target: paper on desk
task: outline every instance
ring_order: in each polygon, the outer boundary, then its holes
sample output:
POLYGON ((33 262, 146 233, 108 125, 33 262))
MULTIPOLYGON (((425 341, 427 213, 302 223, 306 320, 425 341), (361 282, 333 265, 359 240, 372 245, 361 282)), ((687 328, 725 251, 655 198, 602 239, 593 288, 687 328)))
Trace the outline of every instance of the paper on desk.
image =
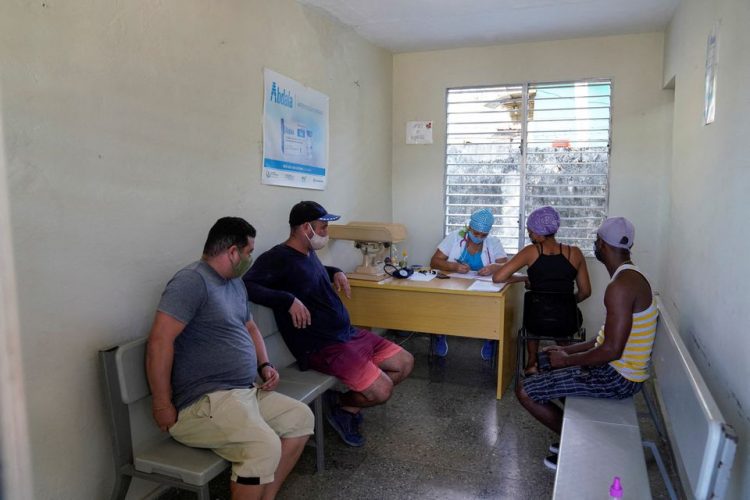
POLYGON ((415 272, 407 279, 414 281, 424 282, 428 282, 435 278, 436 274, 415 272))
POLYGON ((456 278, 472 279, 477 280, 488 282, 492 282, 492 275, 486 276, 481 276, 477 274, 477 271, 470 271, 466 273, 452 273, 448 274, 448 276, 456 278))
POLYGON ((494 283, 483 281, 476 280, 466 289, 469 291, 493 292, 497 292, 503 289, 506 283, 494 283))

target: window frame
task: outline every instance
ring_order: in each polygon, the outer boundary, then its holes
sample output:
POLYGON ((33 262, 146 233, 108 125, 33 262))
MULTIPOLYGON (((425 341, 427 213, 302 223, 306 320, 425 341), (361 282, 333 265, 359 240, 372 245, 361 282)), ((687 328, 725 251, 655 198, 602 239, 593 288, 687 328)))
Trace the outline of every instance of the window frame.
MULTIPOLYGON (((528 244, 528 240, 525 222, 528 216, 526 209, 528 143, 528 114, 529 88, 535 86, 572 86, 583 83, 589 84, 604 83, 609 84, 609 104, 606 178, 604 184, 604 203, 603 207, 604 215, 600 223, 608 217, 610 212, 610 190, 613 141, 614 91, 614 79, 610 77, 591 77, 573 80, 545 81, 528 81, 521 83, 512 83, 447 87, 445 91, 444 102, 445 143, 443 151, 443 187, 442 194, 443 216, 443 238, 456 229, 449 229, 448 222, 448 176, 449 136, 448 129, 450 125, 448 108, 451 91, 472 90, 480 92, 485 89, 521 87, 522 97, 522 114, 521 129, 519 174, 519 214, 517 223, 518 227, 518 243, 517 248, 509 249, 504 247, 507 254, 513 256, 528 244)), ((585 256, 593 256, 591 245, 580 248, 585 256)), ((595 233, 584 239, 594 242, 596 238, 595 233)), ((579 174, 583 175, 602 175, 600 174, 579 174)), ((563 238, 561 242, 567 240, 563 238)))

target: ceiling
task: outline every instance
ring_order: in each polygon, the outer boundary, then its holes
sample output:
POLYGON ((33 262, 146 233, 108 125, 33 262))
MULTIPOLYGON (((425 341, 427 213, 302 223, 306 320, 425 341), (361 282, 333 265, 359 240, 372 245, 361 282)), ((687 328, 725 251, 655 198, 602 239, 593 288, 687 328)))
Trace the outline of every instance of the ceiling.
POLYGON ((352 27, 359 35, 377 45, 393 52, 406 52, 523 42, 660 31, 665 28, 680 0, 297 0, 301 3, 322 9, 344 24, 352 27))

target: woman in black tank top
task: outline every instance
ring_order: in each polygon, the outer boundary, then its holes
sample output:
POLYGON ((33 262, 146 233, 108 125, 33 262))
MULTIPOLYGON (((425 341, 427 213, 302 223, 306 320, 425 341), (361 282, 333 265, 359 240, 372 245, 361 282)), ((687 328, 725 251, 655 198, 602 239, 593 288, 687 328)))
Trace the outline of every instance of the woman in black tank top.
MULTIPOLYGON (((527 219, 527 229, 531 244, 526 246, 498 271, 493 276, 493 282, 506 282, 512 277, 513 273, 527 266, 527 288, 535 291, 563 293, 574 293, 578 303, 590 296, 591 288, 586 262, 580 249, 576 246, 564 245, 556 241, 555 236, 560 226, 560 216, 553 207, 542 207, 532 212, 527 219)), ((525 368, 527 374, 536 372, 538 341, 529 340, 527 344, 528 352, 528 362, 525 368)))
POLYGON ((554 235, 541 237, 550 243, 545 246, 542 242, 533 244, 538 253, 536 260, 528 267, 527 274, 531 289, 537 291, 563 293, 574 293, 573 283, 579 271, 570 262, 572 247, 556 242, 554 235))

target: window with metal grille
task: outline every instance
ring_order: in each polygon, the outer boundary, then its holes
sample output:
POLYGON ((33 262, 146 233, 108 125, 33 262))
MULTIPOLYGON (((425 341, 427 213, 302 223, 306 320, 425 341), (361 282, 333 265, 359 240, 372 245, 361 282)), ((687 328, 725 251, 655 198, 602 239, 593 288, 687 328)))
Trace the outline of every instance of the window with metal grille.
POLYGON ((498 236, 509 253, 514 253, 528 243, 525 224, 528 213, 546 204, 555 207, 561 215, 561 226, 556 238, 564 243, 576 245, 590 255, 597 227, 608 215, 608 177, 611 142, 611 98, 612 84, 610 80, 587 80, 565 83, 542 83, 447 89, 447 120, 445 202, 445 233, 462 228, 474 210, 488 206, 496 216, 492 234, 498 236))

